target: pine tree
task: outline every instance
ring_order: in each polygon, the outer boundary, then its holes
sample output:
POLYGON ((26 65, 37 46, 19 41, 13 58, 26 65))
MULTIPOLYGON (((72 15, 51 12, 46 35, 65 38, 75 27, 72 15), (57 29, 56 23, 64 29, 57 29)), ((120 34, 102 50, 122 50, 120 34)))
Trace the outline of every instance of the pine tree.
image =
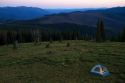
POLYGON ((105 41, 105 36, 104 25, 102 20, 98 20, 97 25, 96 37, 96 41, 99 42, 105 41))
POLYGON ((46 44, 45 48, 49 48, 50 47, 50 43, 46 44))
POLYGON ((18 47, 18 41, 16 39, 13 43, 13 49, 17 49, 18 47))
POLYGON ((40 41, 41 36, 40 38, 40 33, 39 29, 35 30, 34 31, 34 39, 35 45, 37 45, 41 44, 40 41))
POLYGON ((66 47, 70 47, 70 43, 68 42, 67 41, 66 47))
POLYGON ((63 41, 63 37, 62 34, 59 34, 59 42, 62 42, 63 41))
POLYGON ((122 34, 121 35, 121 39, 119 39, 123 42, 125 42, 125 29, 124 27, 122 34))

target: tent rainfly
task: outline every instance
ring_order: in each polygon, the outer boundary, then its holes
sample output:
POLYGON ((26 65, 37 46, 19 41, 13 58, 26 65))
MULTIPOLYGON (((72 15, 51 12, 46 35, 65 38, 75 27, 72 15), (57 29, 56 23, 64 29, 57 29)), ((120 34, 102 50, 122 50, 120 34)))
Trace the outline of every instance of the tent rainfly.
POLYGON ((97 65, 96 65, 91 69, 90 73, 91 73, 98 76, 105 76, 103 77, 108 76, 110 75, 110 74, 107 68, 104 66, 100 64, 97 65))

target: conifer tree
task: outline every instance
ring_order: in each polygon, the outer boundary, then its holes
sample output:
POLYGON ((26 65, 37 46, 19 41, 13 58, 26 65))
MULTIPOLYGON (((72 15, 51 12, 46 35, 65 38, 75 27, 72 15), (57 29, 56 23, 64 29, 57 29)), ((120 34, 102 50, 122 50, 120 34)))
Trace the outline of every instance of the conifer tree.
POLYGON ((39 29, 35 30, 34 31, 34 39, 35 45, 39 45, 40 43, 40 33, 39 29))
POLYGON ((13 49, 17 49, 18 47, 18 41, 16 39, 13 43, 13 49))
POLYGON ((100 18, 97 23, 97 27, 96 36, 96 41, 99 42, 105 41, 105 37, 104 24, 102 20, 100 18))
POLYGON ((121 39, 119 39, 123 42, 125 42, 125 29, 124 27, 122 34, 121 35, 121 39))

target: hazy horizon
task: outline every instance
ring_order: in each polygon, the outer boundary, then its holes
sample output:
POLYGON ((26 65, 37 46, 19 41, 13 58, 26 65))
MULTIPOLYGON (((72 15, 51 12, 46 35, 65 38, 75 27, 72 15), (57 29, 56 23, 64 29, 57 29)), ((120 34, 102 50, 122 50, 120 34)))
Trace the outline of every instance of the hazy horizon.
POLYGON ((89 8, 108 8, 121 6, 125 6, 125 1, 121 0, 116 0, 112 1, 106 0, 89 0, 85 1, 79 0, 68 0, 68 3, 67 0, 45 0, 47 1, 41 0, 27 0, 29 1, 23 0, 18 1, 20 0, 10 0, 12 1, 6 0, 2 0, 4 1, 0 1, 0 7, 4 7, 6 6, 13 7, 22 6, 33 7, 37 7, 47 9, 74 9, 89 8))

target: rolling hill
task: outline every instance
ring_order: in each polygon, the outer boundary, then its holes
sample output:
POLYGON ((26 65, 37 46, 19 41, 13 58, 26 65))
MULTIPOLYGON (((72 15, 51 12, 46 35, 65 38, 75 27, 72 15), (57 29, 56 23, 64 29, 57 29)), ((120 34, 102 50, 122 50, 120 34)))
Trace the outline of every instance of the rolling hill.
POLYGON ((82 32, 85 33, 85 32, 90 33, 95 33, 96 29, 97 20, 100 18, 102 18, 104 20, 105 28, 106 32, 110 34, 111 35, 116 34, 122 31, 124 26, 125 26, 125 16, 124 18, 125 12, 125 7, 117 7, 113 8, 105 9, 94 10, 90 10, 82 12, 78 11, 77 12, 65 13, 55 14, 49 15, 45 15, 45 16, 30 20, 16 21, 10 23, 2 24, 1 23, 0 27, 9 28, 14 28, 12 27, 17 28, 17 27, 20 28, 26 28, 24 27, 30 28, 32 27, 37 28, 35 27, 43 28, 48 30, 59 31, 63 31, 68 30, 66 29, 67 27, 69 31, 70 30, 74 30, 71 28, 75 28, 75 30, 77 29, 82 32), (7 25, 5 26, 2 25, 7 25))
POLYGON ((44 10, 39 8, 31 7, 19 6, 21 7, 0 7, 0 21, 4 21, 19 20, 27 20, 32 19, 38 17, 40 17, 44 15, 48 14, 48 12, 44 10))
POLYGON ((104 21, 106 28, 106 29, 110 29, 114 31, 120 31, 122 30, 124 25, 125 25, 125 16, 124 18, 125 12, 125 7, 117 7, 115 8, 106 9, 100 10, 93 10, 82 12, 74 12, 70 13, 66 14, 68 13, 56 14, 50 15, 40 18, 29 21, 28 22, 40 24, 52 24, 65 23, 69 23, 81 25, 85 25, 95 27, 97 22, 98 18, 102 18, 104 21))
POLYGON ((91 10, 95 10, 95 8, 89 8, 75 9, 44 9, 36 7, 31 7, 23 6, 20 6, 16 7, 0 7, 0 22, 7 21, 23 20, 28 20, 41 17, 47 15, 53 14, 64 13, 68 13, 76 11, 82 11, 91 10))

